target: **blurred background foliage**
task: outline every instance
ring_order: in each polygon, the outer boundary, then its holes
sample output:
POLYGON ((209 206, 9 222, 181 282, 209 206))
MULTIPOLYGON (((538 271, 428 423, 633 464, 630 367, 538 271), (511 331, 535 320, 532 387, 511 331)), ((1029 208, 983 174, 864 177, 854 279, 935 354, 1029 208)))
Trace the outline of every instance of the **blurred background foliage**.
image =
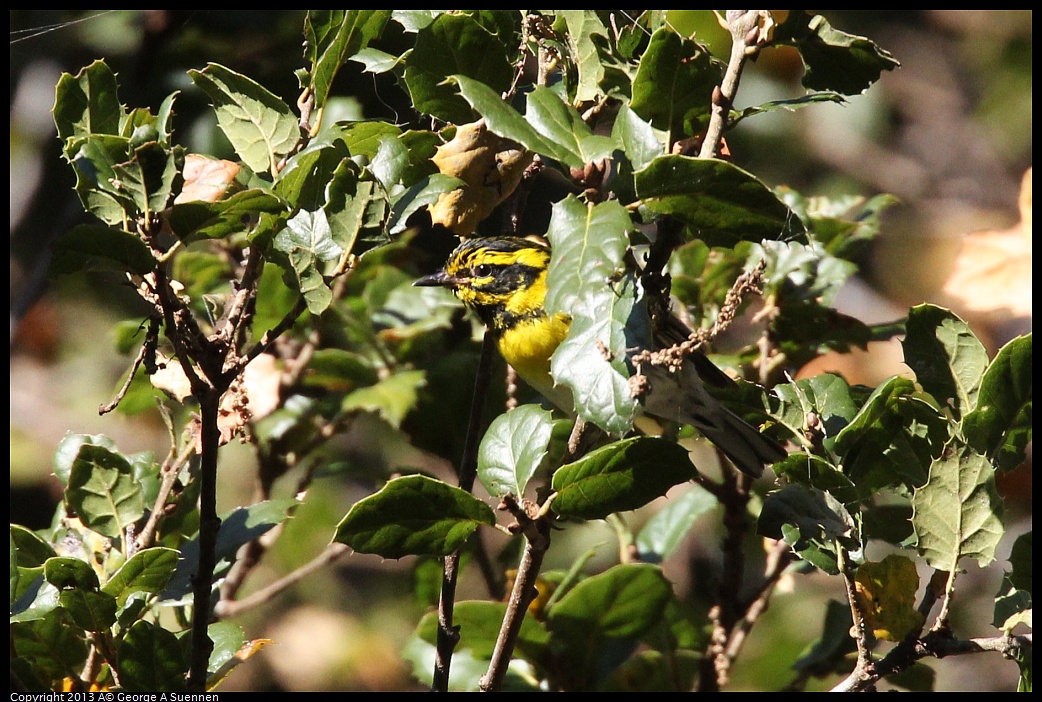
MULTIPOLYGON (((826 11, 828 22, 845 32, 870 37, 903 64, 846 105, 822 105, 792 113, 777 111, 748 122, 727 141, 735 162, 773 186, 789 185, 806 196, 895 194, 901 202, 885 213, 882 234, 865 253, 861 271, 836 302, 840 310, 871 323, 902 317, 908 305, 927 300, 949 306, 969 321, 991 350, 1031 327, 1031 181, 1032 11, 826 11)), ((213 61, 248 75, 292 105, 300 89, 292 71, 303 66, 301 29, 305 11, 21 10, 10 12, 10 226, 11 520, 36 529, 49 524, 62 491, 51 475, 51 456, 65 432, 105 433, 126 453, 149 450, 161 456, 170 442, 156 412, 98 416, 98 406, 112 399, 130 360, 117 352, 116 323, 142 315, 135 298, 87 276, 48 276, 49 244, 86 217, 73 192, 73 173, 62 160, 50 112, 57 78, 102 57, 118 74, 122 101, 155 110, 166 95, 179 89, 175 136, 193 152, 223 156, 226 151, 203 93, 193 88, 185 72, 213 61)), ((221 689, 425 689, 414 680, 400 653, 428 603, 414 589, 413 562, 354 555, 308 577, 291 592, 243 616, 248 635, 278 642, 234 674, 221 689)), ((789 598, 780 590, 741 660, 757 664, 735 669, 733 689, 780 689, 794 676, 788 665, 813 638, 826 596, 789 598)), ((327 542, 334 525, 354 501, 373 491, 373 485, 346 484, 331 465, 327 478, 316 482, 276 549, 250 582, 253 588, 310 560, 327 542)), ((351 63, 339 73, 325 120, 375 118, 404 123, 417 119, 391 74, 365 74, 351 63)), ((766 50, 743 76, 736 108, 802 95, 800 59, 794 50, 766 50)), ((343 461, 370 467, 374 479, 423 458, 405 454, 387 425, 369 417, 340 440, 343 461)), ((901 370, 899 346, 884 344, 861 353, 825 358, 805 372, 835 371, 871 386, 901 370)), ((969 660, 933 661, 939 690, 988 690, 1016 679, 1016 665, 989 658, 986 669, 969 660)), ((218 511, 252 502, 252 458, 245 447, 228 446, 222 454, 218 511)), ((709 590, 714 584, 697 581, 698 561, 714 557, 716 519, 709 518, 669 576, 680 587, 709 590)), ((704 12, 672 12, 672 23, 726 58, 730 37, 704 12)), ((1031 517, 1030 463, 999 482, 1014 522, 1031 517)), ((1000 572, 971 570, 961 583, 978 587, 982 613, 966 612, 964 622, 987 621, 1000 572)), ((560 568, 588 549, 613 538, 608 527, 598 522, 571 547, 554 550, 560 568)), ((380 40, 394 53, 394 35, 380 40)), ((974 599, 959 599, 970 611, 974 599)), ((611 546, 597 556, 611 558, 611 546)))

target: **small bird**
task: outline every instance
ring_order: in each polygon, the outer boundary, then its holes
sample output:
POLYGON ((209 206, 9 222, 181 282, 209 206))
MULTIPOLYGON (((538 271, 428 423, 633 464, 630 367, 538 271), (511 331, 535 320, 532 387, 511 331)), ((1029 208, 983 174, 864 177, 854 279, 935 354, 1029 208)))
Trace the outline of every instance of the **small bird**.
MULTIPOLYGON (((505 237, 465 239, 450 255, 442 270, 414 281, 415 286, 441 286, 452 290, 465 306, 475 312, 493 334, 498 350, 520 377, 562 410, 574 415, 574 403, 568 387, 555 384, 550 374, 550 358, 568 333, 570 317, 560 314, 549 315, 544 306, 547 291, 546 278, 551 255, 549 248, 529 238, 505 237)), ((783 447, 725 407, 705 390, 703 382, 723 387, 736 383, 698 350, 687 357, 678 373, 652 365, 647 371, 650 388, 643 399, 645 414, 694 426, 726 455, 740 471, 754 478, 763 474, 764 466, 782 460, 787 454, 783 447)), ((673 315, 655 334, 656 348, 666 348, 686 338, 690 331, 673 315)))

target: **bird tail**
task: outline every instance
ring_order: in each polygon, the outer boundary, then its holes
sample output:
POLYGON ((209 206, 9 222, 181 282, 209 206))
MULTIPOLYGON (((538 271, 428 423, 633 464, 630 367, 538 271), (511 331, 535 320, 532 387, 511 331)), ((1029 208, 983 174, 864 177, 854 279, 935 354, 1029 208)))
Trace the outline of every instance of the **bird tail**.
POLYGON ((773 439, 766 436, 753 426, 711 397, 711 403, 705 403, 690 414, 687 421, 696 427, 704 436, 721 450, 741 472, 754 478, 760 477, 764 471, 764 466, 772 464, 785 458, 787 453, 783 446, 773 439))
POLYGON ((692 425, 721 450, 741 472, 757 479, 764 471, 764 467, 784 459, 788 454, 781 444, 763 434, 756 428, 734 413, 707 392, 693 367, 686 365, 678 374, 654 368, 650 390, 645 399, 645 408, 648 414, 692 425))

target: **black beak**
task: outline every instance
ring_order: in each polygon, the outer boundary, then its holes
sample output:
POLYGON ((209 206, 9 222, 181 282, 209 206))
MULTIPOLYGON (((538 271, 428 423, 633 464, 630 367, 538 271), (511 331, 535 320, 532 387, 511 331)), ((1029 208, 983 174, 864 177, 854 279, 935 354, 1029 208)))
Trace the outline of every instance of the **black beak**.
POLYGON ((444 270, 440 270, 435 273, 420 278, 413 282, 413 286, 426 287, 430 287, 439 286, 454 289, 458 288, 461 281, 459 278, 449 275, 444 270))

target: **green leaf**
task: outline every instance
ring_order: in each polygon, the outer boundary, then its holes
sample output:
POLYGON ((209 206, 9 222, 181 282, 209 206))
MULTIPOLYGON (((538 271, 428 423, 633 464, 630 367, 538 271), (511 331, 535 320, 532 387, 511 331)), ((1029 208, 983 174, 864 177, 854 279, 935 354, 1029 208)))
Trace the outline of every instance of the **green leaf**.
POLYGON ((185 675, 188 668, 180 642, 170 631, 146 621, 138 621, 133 624, 116 646, 119 663, 119 677, 121 688, 127 692, 180 692, 186 689, 185 675))
POLYGON ((409 218, 417 211, 432 204, 436 203, 441 195, 454 190, 465 184, 463 180, 455 177, 442 174, 433 174, 422 179, 399 195, 394 202, 388 223, 388 231, 392 234, 402 234, 409 226, 409 218))
POLYGON ((638 534, 636 541, 642 562, 659 562, 665 560, 676 551, 699 518, 717 506, 718 502, 715 496, 695 484, 686 492, 676 498, 671 498, 666 506, 651 517, 638 534))
POLYGON ((380 74, 395 71, 402 63, 404 57, 392 54, 370 47, 357 51, 353 56, 349 57, 349 60, 363 64, 363 70, 368 73, 380 74))
POLYGON ((152 271, 157 263, 149 247, 138 237, 122 230, 96 225, 79 225, 59 236, 53 247, 52 271, 58 275, 88 270, 99 270, 127 272, 143 275, 152 271))
POLYGON ((357 181, 349 162, 344 162, 335 172, 328 188, 328 201, 325 208, 333 239, 344 251, 359 255, 376 246, 390 241, 384 226, 387 217, 388 202, 384 192, 377 183, 370 181, 357 181))
POLYGON ((15 564, 20 567, 34 567, 43 565, 45 561, 56 555, 52 546, 34 532, 21 525, 10 524, 11 555, 15 564))
POLYGON ((132 556, 114 573, 103 587, 102 591, 116 598, 117 605, 122 608, 131 594, 138 592, 159 593, 164 589, 175 571, 179 556, 178 550, 157 547, 142 550, 132 556))
POLYGON ((107 593, 80 589, 68 589, 59 591, 59 602, 63 610, 70 615, 75 625, 80 627, 86 631, 95 632, 104 632, 116 622, 117 605, 115 598, 107 593))
POLYGON ((492 497, 502 497, 509 494, 519 497, 524 495, 525 488, 547 454, 554 425, 551 413, 536 405, 524 405, 499 416, 491 423, 480 444, 477 465, 478 477, 492 497))
POLYGON ((757 533, 775 539, 784 539, 805 560, 827 573, 833 575, 838 574, 838 548, 859 553, 861 547, 856 523, 846 508, 832 496, 819 490, 798 485, 791 485, 767 496, 758 520, 757 533))
POLYGON ((310 312, 315 315, 322 314, 332 301, 332 293, 323 276, 322 263, 338 260, 344 252, 333 239, 327 217, 322 210, 311 211, 301 210, 286 222, 286 227, 277 234, 274 240, 274 248, 287 256, 299 282, 300 290, 306 301, 310 312))
POLYGON ((480 525, 492 526, 495 522, 494 514, 488 505, 462 490, 422 475, 412 475, 391 480, 379 492, 356 503, 338 525, 334 541, 347 544, 358 552, 378 554, 386 558, 400 558, 407 555, 428 555, 445 556, 459 549, 480 525))
POLYGON ((667 605, 673 600, 672 586, 658 567, 650 564, 622 564, 580 582, 549 609, 546 625, 551 634, 551 643, 562 671, 567 671, 566 689, 591 689, 629 656, 635 639, 662 622, 667 605))
POLYGON ((109 538, 122 538, 124 528, 144 515, 144 504, 141 486, 134 476, 131 464, 124 456, 103 446, 82 443, 71 466, 65 498, 68 505, 80 518, 87 527, 109 538))
POLYGON ((499 94, 480 82, 461 75, 451 76, 459 87, 460 94, 485 120, 489 130, 501 137, 517 142, 529 150, 557 161, 566 167, 580 167, 589 162, 609 155, 616 144, 612 138, 595 135, 572 107, 563 102, 555 92, 545 87, 536 87, 527 99, 527 113, 523 116, 502 100, 499 94))
POLYGON ((655 158, 662 155, 664 151, 664 146, 657 131, 634 111, 624 104, 620 109, 613 125, 612 139, 615 143, 620 144, 633 169, 638 170, 644 168, 655 158))
POLYGON ((789 481, 817 489, 830 494, 845 505, 853 503, 863 497, 855 483, 831 462, 819 456, 800 452, 791 454, 785 459, 771 466, 776 475, 786 477, 789 481))
POLYGON ((109 225, 127 226, 126 222, 162 209, 171 193, 174 182, 179 177, 181 149, 167 151, 152 143, 135 148, 127 137, 113 135, 95 134, 75 141, 69 148, 72 154, 70 158, 77 178, 75 189, 85 209, 109 225))
POLYGON ((293 151, 301 137, 298 122, 290 108, 280 99, 258 83, 221 65, 211 63, 202 71, 189 71, 189 76, 210 98, 217 115, 218 124, 243 162, 256 172, 276 174, 282 158, 293 151))
POLYGON ((857 413, 858 409, 851 395, 851 390, 845 379, 838 375, 823 373, 814 377, 776 386, 774 392, 780 401, 779 408, 771 414, 793 433, 800 436, 807 429, 806 425, 807 417, 812 413, 816 416, 827 441, 837 436, 849 423, 857 413))
POLYGON ((634 174, 636 193, 644 209, 655 215, 672 215, 685 224, 710 246, 733 247, 738 241, 787 240, 801 236, 804 232, 804 224, 765 185, 749 173, 725 161, 669 155, 656 158, 634 174))
POLYGON ((82 630, 73 625, 68 614, 60 610, 53 615, 36 621, 10 624, 10 646, 12 651, 17 651, 17 656, 11 659, 12 671, 18 665, 30 663, 34 674, 44 679, 45 690, 50 687, 47 683, 60 681, 71 672, 82 670, 86 660, 88 647, 82 630))
POLYGON ((882 70, 891 71, 900 65, 891 54, 866 38, 848 34, 833 28, 822 15, 810 16, 804 11, 791 11, 786 21, 778 27, 775 38, 778 43, 792 44, 798 48, 803 59, 806 69, 802 82, 807 89, 836 91, 845 95, 853 95, 861 93, 880 77, 882 70))
POLYGON ((329 95, 333 81, 343 62, 368 45, 370 41, 379 37, 391 16, 391 10, 309 10, 304 23, 305 47, 305 58, 312 64, 309 72, 310 86, 315 97, 315 109, 322 109, 329 95))
POLYGON ((996 596, 993 621, 994 626, 1010 634, 1019 624, 1032 625, 1032 563, 1033 559, 1032 532, 1027 532, 1018 536, 1012 547, 1009 561, 1013 568, 1005 573, 1000 589, 996 596))
POLYGON ((826 445, 841 460, 845 472, 866 496, 885 486, 901 484, 914 488, 925 483, 932 458, 940 453, 940 448, 948 439, 948 423, 933 406, 916 397, 914 384, 909 379, 894 377, 877 387, 851 421, 826 445))
POLYGON ((170 210, 169 221, 171 229, 178 238, 187 243, 203 239, 221 239, 237 233, 244 233, 250 230, 261 213, 280 214, 287 212, 287 203, 275 194, 267 190, 256 188, 239 192, 213 203, 201 202, 188 202, 174 205, 170 210))
POLYGON ((67 589, 82 589, 90 591, 97 590, 99 586, 97 574, 88 563, 79 559, 70 557, 55 557, 47 560, 44 564, 44 575, 47 581, 60 590, 67 589))
POLYGON ((525 119, 538 133, 552 142, 557 153, 564 149, 564 166, 577 167, 609 156, 615 147, 615 141, 609 137, 595 135, 576 110, 564 102, 556 92, 549 88, 538 86, 528 95, 525 119))
POLYGON ((125 113, 123 106, 119 102, 115 75, 104 61, 98 60, 83 69, 75 76, 63 73, 57 84, 53 114, 59 137, 65 141, 65 158, 71 160, 73 153, 70 148, 77 139, 95 134, 115 135, 119 133, 120 122, 125 113))
POLYGON ((425 372, 420 370, 398 372, 372 385, 354 390, 345 397, 340 407, 345 413, 358 410, 376 413, 390 425, 399 428, 406 415, 416 406, 418 390, 425 385, 425 372))
POLYGON ((558 515, 590 519, 601 519, 612 513, 636 509, 663 495, 673 486, 691 479, 695 475, 687 450, 672 441, 651 437, 633 437, 604 446, 557 470, 552 478, 552 488, 557 494, 551 506, 558 515))
POLYGON ((958 418, 975 408, 982 378, 989 363, 987 351, 966 323, 948 310, 933 305, 923 304, 911 308, 906 326, 907 333, 903 343, 905 362, 913 371, 919 384, 958 418))
POLYGON ((630 372, 626 360, 629 349, 650 347, 650 323, 640 299, 636 278, 627 271, 616 281, 618 271, 624 270, 623 257, 628 245, 628 232, 633 226, 628 214, 616 201, 587 205, 570 196, 554 205, 547 235, 553 245, 553 254, 548 274, 546 307, 549 312, 568 314, 572 319, 568 336, 551 358, 551 374, 558 384, 571 389, 579 416, 618 436, 629 430, 639 407, 628 386, 630 372))
POLYGON ((567 30, 564 37, 568 43, 578 74, 578 80, 574 98, 576 104, 594 100, 602 96, 601 82, 604 76, 605 64, 599 51, 594 36, 598 37, 602 43, 607 42, 607 29, 594 10, 560 10, 555 13, 564 20, 567 30))
POLYGON ((513 76, 513 67, 502 39, 494 35, 473 18, 462 14, 443 14, 418 32, 413 50, 405 58, 404 80, 416 110, 450 123, 461 124, 473 121, 473 114, 466 101, 459 96, 453 86, 444 82, 448 77, 460 74, 483 84, 499 94, 509 89, 513 76))
POLYGON ((918 550, 932 568, 951 572, 955 570, 960 559, 967 556, 975 558, 982 568, 994 559, 996 548, 1003 533, 1003 527, 1000 519, 1001 501, 994 484, 994 469, 986 457, 954 440, 946 449, 943 456, 931 464, 928 483, 915 491, 912 502, 914 510, 913 523, 918 540, 918 550))
POLYGON ((212 690, 236 667, 245 661, 248 656, 236 657, 249 643, 241 626, 235 623, 227 621, 218 621, 209 625, 208 634, 214 645, 208 665, 207 689, 212 690))
POLYGON ((86 444, 99 446, 114 451, 118 451, 115 442, 109 437, 102 435, 95 435, 75 434, 70 432, 64 436, 55 452, 52 463, 54 474, 63 485, 67 486, 72 469, 82 446, 86 444))
POLYGON ((1011 340, 998 353, 985 372, 981 381, 976 407, 964 416, 962 426, 967 442, 976 450, 989 456, 1000 471, 1018 467, 1025 459, 1025 450, 1032 437, 1032 335, 1028 335, 1011 340))
POLYGON ((840 94, 829 91, 811 93, 795 98, 781 100, 769 101, 758 105, 745 108, 736 116, 732 117, 729 125, 732 129, 738 122, 752 116, 776 111, 780 109, 793 112, 800 108, 821 103, 827 103, 846 104, 846 99, 840 94))
POLYGON ((709 119, 714 88, 720 84, 723 76, 723 68, 705 49, 689 39, 682 38, 671 28, 663 28, 653 34, 633 81, 630 107, 642 118, 658 129, 671 131, 671 141, 691 136, 704 131, 709 119))

